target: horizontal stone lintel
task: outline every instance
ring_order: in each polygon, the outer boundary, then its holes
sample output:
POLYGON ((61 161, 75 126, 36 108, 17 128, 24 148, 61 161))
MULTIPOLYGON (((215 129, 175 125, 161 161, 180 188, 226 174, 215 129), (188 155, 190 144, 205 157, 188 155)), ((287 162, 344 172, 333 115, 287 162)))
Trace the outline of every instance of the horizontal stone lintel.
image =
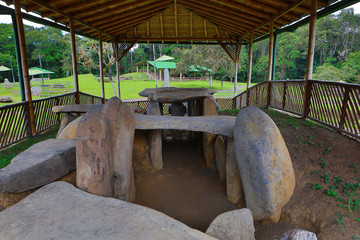
POLYGON ((214 134, 218 134, 230 137, 233 137, 234 127, 235 121, 235 117, 227 116, 208 116, 188 117, 160 116, 135 114, 135 128, 140 130, 163 129, 188 130, 193 131, 206 132, 214 134))

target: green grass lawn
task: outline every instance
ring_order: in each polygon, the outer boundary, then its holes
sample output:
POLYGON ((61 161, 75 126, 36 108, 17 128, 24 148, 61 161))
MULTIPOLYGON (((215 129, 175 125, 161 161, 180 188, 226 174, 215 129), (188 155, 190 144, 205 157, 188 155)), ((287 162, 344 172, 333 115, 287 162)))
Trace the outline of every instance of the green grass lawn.
MULTIPOLYGON (((130 73, 128 74, 121 75, 122 78, 131 77, 133 80, 122 80, 120 84, 121 94, 121 99, 128 99, 139 98, 141 97, 137 94, 146 88, 155 88, 155 80, 149 79, 145 73, 130 73)), ((101 85, 92 74, 84 74, 78 75, 79 79, 79 87, 80 91, 86 93, 97 96, 101 96, 101 85)), ((3 82, 0 85, 0 96, 9 96, 13 99, 13 103, 21 102, 20 88, 18 82, 14 87, 13 84, 9 90, 5 88, 3 82)), ((209 83, 206 81, 194 81, 172 82, 170 80, 170 86, 184 88, 201 88, 199 87, 209 88, 209 83)), ((45 84, 62 84, 66 86, 67 91, 71 91, 74 87, 74 81, 72 76, 64 78, 47 80, 46 79, 45 84)), ((223 81, 223 87, 221 87, 221 81, 213 80, 213 87, 210 89, 217 90, 224 90, 233 88, 233 83, 223 81)), ((104 83, 105 89, 105 97, 110 98, 115 95, 111 84, 109 81, 104 83)), ((53 96, 64 93, 64 89, 55 89, 50 87, 46 89, 46 95, 53 96)), ((36 82, 31 84, 32 87, 38 85, 38 86, 42 84, 41 82, 36 82)), ((161 87, 164 83, 158 81, 156 86, 161 87)), ((116 80, 114 80, 115 91, 117 91, 117 87, 116 80)), ((238 86, 246 86, 246 83, 238 83, 238 86)), ((33 96, 33 100, 43 98, 44 97, 37 97, 33 96)), ((0 103, 0 106, 8 104, 0 103)))

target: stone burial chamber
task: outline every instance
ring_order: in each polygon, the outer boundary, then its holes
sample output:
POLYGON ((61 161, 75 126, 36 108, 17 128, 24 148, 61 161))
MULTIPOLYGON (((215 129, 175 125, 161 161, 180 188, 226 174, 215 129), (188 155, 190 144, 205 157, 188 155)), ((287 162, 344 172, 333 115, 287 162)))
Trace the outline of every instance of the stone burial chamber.
MULTIPOLYGON (((133 144, 135 129, 151 130, 150 135, 155 134, 154 130, 160 130, 164 128, 205 132, 214 135, 214 145, 216 145, 216 164, 221 179, 227 181, 227 199, 236 204, 244 194, 247 206, 253 213, 254 219, 259 220, 267 219, 275 222, 279 220, 282 207, 291 199, 295 186, 295 178, 290 156, 284 141, 274 122, 262 111, 254 107, 249 107, 242 110, 236 118, 226 116, 176 117, 159 115, 154 109, 158 109, 155 102, 150 102, 149 115, 135 114, 130 107, 113 97, 100 109, 91 110, 84 115, 78 123, 77 132, 76 159, 77 176, 76 183, 79 188, 96 195, 116 198, 127 201, 133 201, 135 197, 136 187, 134 183, 134 173, 132 160, 133 144)), ((157 162, 152 161, 153 165, 158 169, 162 168, 161 153, 157 162)))

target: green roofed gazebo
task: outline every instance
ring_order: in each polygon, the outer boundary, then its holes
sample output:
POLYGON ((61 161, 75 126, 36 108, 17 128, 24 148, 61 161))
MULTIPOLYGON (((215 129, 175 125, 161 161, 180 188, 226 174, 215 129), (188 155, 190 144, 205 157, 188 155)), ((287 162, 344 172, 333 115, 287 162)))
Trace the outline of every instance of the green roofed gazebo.
POLYGON ((54 72, 44 69, 36 67, 31 68, 29 70, 29 74, 30 76, 44 74, 54 74, 54 72))
POLYGON ((10 71, 10 69, 6 67, 1 65, 0 67, 0 71, 10 71))

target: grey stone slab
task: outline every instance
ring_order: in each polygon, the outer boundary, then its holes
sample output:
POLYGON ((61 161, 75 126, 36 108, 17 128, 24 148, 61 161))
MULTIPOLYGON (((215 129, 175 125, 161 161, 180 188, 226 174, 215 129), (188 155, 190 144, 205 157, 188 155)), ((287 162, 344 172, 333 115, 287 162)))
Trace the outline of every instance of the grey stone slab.
MULTIPOLYGON (((157 170, 161 170, 163 168, 162 149, 162 130, 153 130, 148 132, 148 136, 150 151, 150 156, 152 163, 153 167, 157 170)), ((158 102, 151 101, 148 105, 148 110, 147 114, 150 115, 160 116, 161 115, 160 111, 160 107, 158 102)))
POLYGON ((247 208, 251 209, 255 220, 268 220, 276 222, 280 219, 281 211, 282 207, 289 201, 293 194, 295 186, 295 176, 290 156, 284 140, 279 130, 274 122, 266 113, 255 107, 247 107, 240 111, 236 119, 234 130, 234 141, 236 157, 239 168, 244 191, 247 208))
POLYGON ((61 121, 60 125, 56 138, 59 138, 60 135, 63 130, 73 121, 78 117, 74 115, 73 115, 69 113, 68 113, 61 121))
POLYGON ((256 240, 254 235, 255 231, 252 214, 250 210, 246 208, 235 210, 226 212, 217 216, 211 223, 206 232, 206 233, 220 240, 256 240))
POLYGON ((155 101, 162 103, 166 102, 170 103, 175 102, 185 102, 193 100, 202 99, 202 98, 211 97, 211 94, 215 93, 217 91, 210 90, 206 88, 182 88, 170 87, 166 87, 164 88, 151 88, 145 89, 141 92, 138 94, 141 96, 148 97, 150 100, 155 101))
POLYGON ((182 239, 195 240, 208 240, 215 239, 210 236, 197 230, 193 229, 178 221, 164 214, 146 207, 111 198, 99 197, 80 190, 65 182, 56 182, 45 186, 15 205, 5 210, 0 213, 0 233, 1 239, 28 240, 46 240, 50 239, 65 240, 97 240, 101 239, 112 240, 145 240, 149 239, 158 240, 178 240, 182 239))
POLYGON ((226 158, 226 185, 227 199, 231 202, 235 204, 237 204, 240 200, 243 195, 243 189, 238 166, 236 160, 234 146, 234 140, 235 139, 231 138, 228 141, 227 145, 226 158))
POLYGON ((147 115, 135 114, 135 128, 140 130, 153 129, 166 129, 185 130, 205 132, 233 137, 234 132, 234 128, 235 118, 230 116, 211 116, 189 117, 184 117, 162 116, 155 116, 147 115))
POLYGON ((222 136, 217 136, 215 142, 215 150, 216 166, 217 172, 218 170, 219 177, 221 181, 225 181, 226 179, 226 145, 224 141, 222 136))
POLYGON ((50 139, 39 143, 38 143, 16 156, 8 166, 0 170, 0 193, 9 192, 16 193, 21 192, 44 185, 64 176, 69 172, 74 169, 76 165, 75 152, 76 141, 71 139, 50 139))
POLYGON ((85 113, 90 111, 93 110, 93 111, 102 109, 104 105, 102 104, 76 104, 72 105, 69 105, 53 106, 52 111, 56 113, 85 113))
POLYGON ((77 131, 76 160, 76 167, 77 171, 76 178, 76 186, 83 190, 96 195, 109 197, 113 196, 113 167, 111 151, 111 146, 110 125, 109 121, 101 111, 93 111, 84 115, 80 120, 77 131))

